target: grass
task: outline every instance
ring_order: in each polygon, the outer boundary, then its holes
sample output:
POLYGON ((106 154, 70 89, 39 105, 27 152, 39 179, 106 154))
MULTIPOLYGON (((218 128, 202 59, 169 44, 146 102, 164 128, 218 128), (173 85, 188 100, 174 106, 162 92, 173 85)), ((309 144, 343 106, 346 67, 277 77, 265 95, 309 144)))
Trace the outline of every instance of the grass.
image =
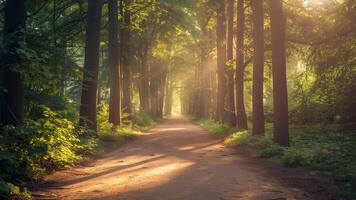
POLYGON ((197 122, 200 126, 206 129, 213 135, 217 137, 224 137, 238 131, 241 131, 241 129, 234 128, 222 123, 217 122, 212 119, 206 119, 198 120, 190 118, 193 119, 191 120, 197 122))
POLYGON ((250 130, 243 130, 233 131, 234 129, 220 123, 215 122, 212 120, 203 120, 199 124, 208 130, 213 135, 220 135, 225 137, 224 144, 231 146, 246 145, 252 147, 255 151, 256 155, 260 157, 272 159, 283 165, 291 167, 305 167, 309 169, 322 172, 330 182, 338 188, 337 192, 340 196, 348 198, 356 198, 356 135, 355 131, 343 131, 339 125, 322 125, 296 126, 290 126, 290 147, 282 147, 273 143, 272 136, 273 129, 272 124, 266 124, 266 135, 261 137, 252 136, 250 130))

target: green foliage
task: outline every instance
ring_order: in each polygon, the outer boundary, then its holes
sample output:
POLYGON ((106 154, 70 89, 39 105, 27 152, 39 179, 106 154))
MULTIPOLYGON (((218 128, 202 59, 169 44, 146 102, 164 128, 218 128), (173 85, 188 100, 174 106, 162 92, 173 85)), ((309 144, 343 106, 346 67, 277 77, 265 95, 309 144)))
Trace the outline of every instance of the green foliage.
POLYGON ((115 146, 133 138, 140 134, 139 129, 141 126, 148 127, 154 124, 154 121, 147 115, 134 114, 134 125, 130 126, 117 128, 108 122, 108 106, 103 103, 98 114, 98 137, 84 134, 87 131, 85 127, 77 127, 76 123, 63 116, 67 113, 58 112, 54 111, 49 108, 44 106, 35 109, 42 114, 35 120, 27 119, 23 125, 18 127, 6 126, 1 130, 0 139, 0 196, 21 196, 26 197, 30 195, 25 188, 16 185, 22 185, 22 181, 37 181, 48 172, 53 170, 65 168, 88 156, 94 155, 103 152, 106 148, 115 146))
POLYGON ((46 107, 43 107, 42 114, 42 118, 36 121, 32 120, 27 120, 24 125, 19 127, 7 126, 3 127, 0 137, 1 156, 3 164, 1 169, 0 174, 4 179, 11 178, 6 176, 14 176, 19 177, 24 176, 33 179, 37 179, 37 176, 42 174, 41 171, 61 168, 65 167, 76 161, 79 157, 74 153, 77 148, 78 139, 76 135, 74 123, 46 107), (12 170, 16 170, 18 172, 13 172, 12 170))
MULTIPOLYGON (((19 184, 21 180, 37 180, 48 171, 64 168, 71 165, 80 158, 75 151, 78 149, 78 133, 73 122, 67 119, 57 112, 51 110, 47 107, 42 107, 42 115, 37 121, 27 119, 22 126, 15 127, 11 126, 6 126, 2 128, 0 136, 0 165, 2 166, 0 169, 0 178, 6 182, 13 182, 9 185, 15 184, 19 184)), ((16 186, 15 186, 10 190, 19 191, 23 190, 15 190, 16 186)))
POLYGON ((339 128, 339 126, 320 126, 322 125, 290 127, 291 147, 282 147, 273 143, 272 136, 272 127, 267 124, 266 135, 261 137, 252 136, 249 131, 242 131, 231 134, 225 139, 224 143, 231 146, 240 145, 247 145, 253 147, 255 149, 258 156, 266 158, 272 158, 282 163, 287 166, 294 167, 307 167, 311 169, 324 171, 330 178, 340 189, 342 195, 350 195, 354 197, 356 196, 354 188, 356 188, 356 149, 354 148, 356 145, 356 136, 354 132, 342 132, 339 128))
POLYGON ((10 197, 13 199, 29 199, 31 196, 27 189, 23 187, 21 188, 11 183, 6 182, 1 179, 0 180, 0 197, 5 199, 6 198, 10 197))
POLYGON ((226 124, 221 123, 214 121, 216 120, 210 119, 202 119, 204 120, 199 120, 198 122, 200 125, 201 126, 209 131, 212 135, 217 136, 221 136, 219 137, 225 136, 234 132, 239 131, 239 129, 230 127, 226 124))
POLYGON ((101 140, 106 141, 113 141, 119 143, 123 142, 127 140, 135 138, 137 134, 139 134, 138 130, 131 126, 116 128, 118 127, 114 127, 114 125, 109 122, 109 112, 108 105, 104 104, 99 107, 101 107, 97 117, 98 125, 98 135, 101 140))
POLYGON ((132 123, 140 127, 150 127, 155 124, 157 123, 155 122, 160 120, 158 119, 153 119, 149 114, 145 113, 134 113, 131 115, 132 123))

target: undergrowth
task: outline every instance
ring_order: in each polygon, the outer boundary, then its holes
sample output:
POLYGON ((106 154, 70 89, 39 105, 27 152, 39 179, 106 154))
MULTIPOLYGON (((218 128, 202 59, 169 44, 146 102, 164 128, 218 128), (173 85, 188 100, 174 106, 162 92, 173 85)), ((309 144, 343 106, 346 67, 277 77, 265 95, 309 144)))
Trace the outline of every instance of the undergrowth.
POLYGON ((0 140, 0 199, 23 199, 30 198, 30 194, 26 188, 27 183, 39 181, 42 177, 52 171, 67 168, 84 159, 88 159, 93 156, 104 152, 107 148, 114 147, 126 141, 135 138, 142 130, 150 127, 156 123, 149 115, 137 113, 133 115, 129 123, 122 127, 117 128, 108 122, 108 105, 102 105, 99 110, 98 117, 98 134, 84 134, 88 132, 86 128, 78 126, 77 120, 69 118, 63 113, 51 110, 50 108, 43 106, 40 109, 41 116, 35 120, 31 120, 27 119, 23 125, 15 127, 13 126, 6 126, 1 129, 0 140))
POLYGON ((201 126, 206 129, 213 135, 219 137, 223 137, 238 131, 241 129, 234 128, 222 123, 217 122, 212 119, 208 119, 198 120, 192 119, 192 120, 197 122, 201 126))
POLYGON ((305 167, 314 170, 323 172, 326 176, 339 190, 339 195, 347 197, 356 198, 356 131, 344 131, 337 125, 290 126, 290 147, 282 147, 273 143, 272 136, 272 124, 266 124, 266 132, 265 136, 253 136, 249 130, 231 131, 234 128, 230 128, 226 125, 223 125, 212 120, 203 120, 200 124, 214 135, 218 134, 225 135, 224 143, 230 146, 247 145, 253 148, 259 157, 270 158, 289 167, 305 167))

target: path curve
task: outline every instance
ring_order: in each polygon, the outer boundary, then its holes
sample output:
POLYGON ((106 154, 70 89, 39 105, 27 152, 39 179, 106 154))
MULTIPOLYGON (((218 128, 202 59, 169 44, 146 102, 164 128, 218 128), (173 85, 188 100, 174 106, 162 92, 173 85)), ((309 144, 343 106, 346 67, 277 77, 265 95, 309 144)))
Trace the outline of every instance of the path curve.
POLYGON ((165 121, 134 141, 123 146, 99 159, 95 160, 84 166, 76 167, 68 170, 60 171, 46 177, 43 183, 33 192, 35 199, 63 199, 108 200, 112 199, 119 200, 213 200, 248 199, 265 200, 300 199, 304 200, 313 199, 327 199, 319 194, 321 190, 304 170, 279 167, 269 161, 248 157, 245 152, 223 146, 221 140, 211 137, 205 130, 183 118, 173 118, 165 121))

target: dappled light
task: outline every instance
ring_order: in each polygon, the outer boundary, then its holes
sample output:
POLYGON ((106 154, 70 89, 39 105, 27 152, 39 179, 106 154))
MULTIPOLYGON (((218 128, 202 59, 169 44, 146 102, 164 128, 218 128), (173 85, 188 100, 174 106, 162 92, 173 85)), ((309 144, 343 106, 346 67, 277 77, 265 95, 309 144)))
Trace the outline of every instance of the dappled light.
POLYGON ((356 0, 44 0, 0 0, 0 199, 38 200, 59 199, 167 200, 300 199, 305 200, 356 199, 356 11, 356 0))

